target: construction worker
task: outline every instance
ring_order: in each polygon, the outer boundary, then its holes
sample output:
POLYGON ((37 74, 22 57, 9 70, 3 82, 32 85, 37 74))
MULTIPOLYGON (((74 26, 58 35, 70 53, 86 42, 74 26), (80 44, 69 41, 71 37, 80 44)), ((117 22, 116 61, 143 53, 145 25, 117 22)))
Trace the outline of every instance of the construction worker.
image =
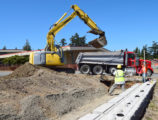
POLYGON ((145 63, 143 63, 142 66, 142 82, 146 82, 147 72, 147 68, 145 63))
POLYGON ((115 74, 115 78, 114 83, 110 89, 109 92, 110 95, 112 95, 112 93, 117 86, 120 85, 121 85, 122 91, 126 90, 125 89, 125 83, 124 74, 123 70, 120 69, 122 68, 120 64, 118 66, 117 64, 117 69, 114 74, 115 74))

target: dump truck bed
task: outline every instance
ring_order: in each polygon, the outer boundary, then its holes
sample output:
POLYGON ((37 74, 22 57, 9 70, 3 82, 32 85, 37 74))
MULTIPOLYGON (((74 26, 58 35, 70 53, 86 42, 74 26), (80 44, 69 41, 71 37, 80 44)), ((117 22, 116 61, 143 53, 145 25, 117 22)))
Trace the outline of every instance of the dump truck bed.
POLYGON ((118 51, 116 52, 88 52, 80 53, 77 58, 76 60, 76 64, 99 64, 116 65, 120 64, 123 65, 124 63, 124 52, 118 51))

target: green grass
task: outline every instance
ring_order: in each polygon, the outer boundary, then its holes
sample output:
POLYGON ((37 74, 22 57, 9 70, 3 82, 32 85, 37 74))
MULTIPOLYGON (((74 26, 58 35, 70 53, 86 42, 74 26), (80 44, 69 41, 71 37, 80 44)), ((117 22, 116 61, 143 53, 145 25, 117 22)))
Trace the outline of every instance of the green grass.
POLYGON ((154 120, 152 118, 148 117, 146 117, 146 120, 154 120))

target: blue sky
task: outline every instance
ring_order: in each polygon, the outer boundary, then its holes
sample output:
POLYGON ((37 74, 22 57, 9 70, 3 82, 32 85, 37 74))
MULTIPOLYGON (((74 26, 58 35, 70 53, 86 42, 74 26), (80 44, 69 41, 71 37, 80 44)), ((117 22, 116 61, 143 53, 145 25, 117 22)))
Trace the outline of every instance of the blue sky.
MULTIPOLYGON (((34 50, 39 49, 43 49, 46 44, 46 36, 50 26, 56 22, 71 6, 71 5, 76 4, 89 15, 89 16, 101 29, 105 31, 108 43, 105 48, 112 50, 128 49, 131 50, 135 49, 137 46, 142 49, 142 46, 146 44, 151 47, 152 41, 158 41, 158 0, 0 0, 0 50, 5 45, 9 49, 13 49, 16 47, 21 49, 25 43, 26 39, 28 39, 31 45, 34 50)), ((82 21, 77 17, 76 17, 57 34, 55 39, 58 43, 62 38, 66 38, 68 44, 70 42, 69 38, 77 32, 81 36, 86 36, 87 42, 97 37, 86 32, 91 29, 82 21)), ((70 11, 73 12, 73 10, 70 11)))

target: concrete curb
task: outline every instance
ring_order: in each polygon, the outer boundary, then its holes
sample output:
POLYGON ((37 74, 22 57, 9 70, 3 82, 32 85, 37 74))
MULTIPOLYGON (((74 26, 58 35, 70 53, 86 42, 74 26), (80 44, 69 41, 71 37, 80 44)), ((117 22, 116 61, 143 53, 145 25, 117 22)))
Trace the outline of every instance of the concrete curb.
POLYGON ((148 82, 141 84, 136 84, 118 96, 114 98, 106 103, 98 107, 90 113, 80 118, 79 120, 136 120, 141 118, 151 98, 153 89, 156 83, 156 81, 148 81, 148 82))

